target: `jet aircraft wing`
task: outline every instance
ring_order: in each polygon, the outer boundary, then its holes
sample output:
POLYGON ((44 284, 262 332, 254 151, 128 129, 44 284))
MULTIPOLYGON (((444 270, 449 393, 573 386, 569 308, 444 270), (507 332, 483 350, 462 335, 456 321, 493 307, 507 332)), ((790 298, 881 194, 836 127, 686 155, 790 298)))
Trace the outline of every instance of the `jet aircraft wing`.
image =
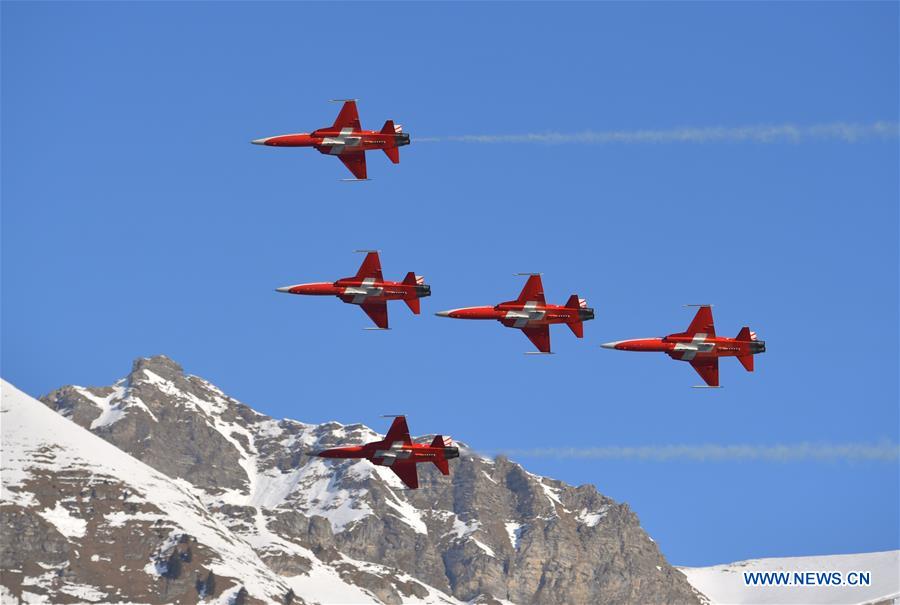
POLYGON ((401 415, 396 417, 392 423, 384 440, 384 442, 389 448, 391 444, 398 442, 408 445, 412 443, 405 416, 401 415))
POLYGON ((367 174, 365 152, 363 151, 358 151, 354 152, 345 152, 336 155, 351 172, 355 178, 362 180, 367 180, 367 174))
POLYGON ((386 301, 381 301, 377 302, 373 301, 366 301, 360 305, 363 311, 370 317, 377 327, 384 329, 388 329, 388 318, 387 305, 386 301))
POLYGON ((409 463, 397 462, 389 467, 403 482, 408 487, 411 489, 418 489, 418 480, 416 464, 414 463, 409 463))
POLYGON ((380 259, 377 251, 370 251, 367 254, 363 262, 359 268, 355 277, 360 279, 373 278, 379 282, 383 281, 382 269, 381 268, 380 259))
POLYGON ((719 366, 717 357, 704 357, 694 359, 689 362, 694 369, 704 380, 708 386, 715 387, 719 387, 719 366))
POLYGON ((534 274, 530 276, 522 290, 516 302, 519 303, 536 302, 541 306, 546 305, 541 277, 539 274, 534 274))
POLYGON ((357 109, 356 102, 352 100, 345 101, 334 123, 332 128, 336 130, 341 130, 345 128, 351 128, 355 131, 361 130, 360 122, 357 109))
POLYGON ((684 335, 693 337, 698 334, 706 334, 707 337, 712 338, 716 337, 713 318, 710 306, 706 305, 700 307, 690 325, 684 335))
POLYGON ((550 353, 550 340, 549 325, 542 325, 535 327, 529 327, 521 328, 524 333, 529 339, 542 353, 550 353))

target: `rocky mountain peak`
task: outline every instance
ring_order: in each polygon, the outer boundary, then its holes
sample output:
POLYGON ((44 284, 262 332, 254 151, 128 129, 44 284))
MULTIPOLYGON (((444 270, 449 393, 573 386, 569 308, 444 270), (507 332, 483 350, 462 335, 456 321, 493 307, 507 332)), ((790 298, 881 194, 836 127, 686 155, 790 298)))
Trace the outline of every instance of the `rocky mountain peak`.
POLYGON ((144 377, 142 371, 147 370, 168 381, 175 382, 185 377, 184 371, 181 365, 164 355, 157 355, 155 356, 135 359, 132 365, 132 370, 128 378, 136 377, 140 379, 144 377))
MULTIPOLYGON (((489 460, 463 447, 447 478, 429 465, 419 465, 420 489, 408 490, 390 470, 364 461, 336 461, 308 457, 307 451, 379 438, 379 434, 363 425, 317 424, 272 419, 233 399, 207 381, 187 374, 170 358, 159 356, 135 360, 130 375, 105 387, 64 386, 42 398, 43 403, 85 430, 115 446, 125 458, 150 465, 152 471, 175 482, 173 489, 188 490, 202 522, 183 523, 164 508, 131 502, 131 496, 103 506, 105 516, 124 527, 119 538, 126 541, 129 528, 140 535, 149 582, 176 581, 189 571, 197 576, 205 600, 240 588, 246 602, 272 602, 272 594, 253 584, 253 579, 275 574, 279 599, 289 597, 296 602, 410 602, 555 604, 602 602, 697 603, 697 596, 681 573, 670 567, 627 505, 608 499, 591 486, 575 487, 531 473, 504 456, 489 460), (249 568, 214 563, 224 541, 249 550, 234 560, 255 561, 249 568), (158 540, 147 541, 146 521, 162 518, 158 540), (191 567, 182 557, 193 557, 204 565, 191 567), (205 523, 220 528, 209 535, 205 523)), ((54 555, 71 563, 75 552, 98 552, 101 524, 91 526, 98 505, 81 506, 43 494, 40 507, 61 507, 93 528, 69 540, 66 553, 54 555)), ((96 485, 82 484, 97 473, 78 473, 70 479, 82 493, 98 493, 96 485)), ((148 503, 153 501, 145 486, 125 485, 118 476, 116 493, 141 493, 148 503)), ((23 505, 13 522, 24 528, 33 510, 23 505)), ((61 481, 60 476, 44 470, 47 481, 61 481)), ((28 489, 42 491, 36 478, 28 489)))

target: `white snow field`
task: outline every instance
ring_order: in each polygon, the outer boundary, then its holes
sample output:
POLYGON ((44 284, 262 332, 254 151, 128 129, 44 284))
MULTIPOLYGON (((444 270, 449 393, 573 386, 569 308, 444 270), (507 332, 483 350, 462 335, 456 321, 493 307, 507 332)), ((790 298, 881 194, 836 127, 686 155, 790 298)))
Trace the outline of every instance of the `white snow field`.
MULTIPOLYGON (((0 427, 2 431, 2 502, 32 507, 36 504, 30 494, 16 490, 36 472, 55 472, 78 469, 99 477, 108 477, 127 485, 133 490, 132 501, 152 502, 182 529, 215 552, 218 560, 210 567, 216 575, 237 580, 240 585, 223 593, 216 601, 226 603, 242 585, 252 597, 267 602, 279 602, 289 586, 309 603, 380 603, 373 594, 343 579, 334 568, 319 561, 312 552, 297 544, 285 541, 267 531, 261 510, 257 508, 256 527, 247 535, 236 535, 209 512, 203 501, 205 495, 185 481, 171 479, 52 410, 1 379, 2 403, 0 407, 0 427), (309 560, 311 568, 307 574, 289 577, 277 575, 259 558, 258 550, 274 549, 301 555, 309 560)), ((84 536, 86 522, 70 515, 66 509, 58 506, 35 510, 66 536, 76 540, 84 536)), ((451 596, 388 568, 378 568, 381 573, 416 582, 428 591, 427 596, 403 598, 404 603, 461 603, 451 596)), ((280 486, 274 487, 257 474, 253 465, 251 499, 263 501, 284 489, 280 486)), ((102 598, 97 588, 73 584, 66 587, 68 594, 91 601, 102 598)), ((113 526, 144 517, 145 513, 127 514, 119 511, 107 519, 113 526)), ((338 563, 372 571, 373 564, 342 557, 338 563)), ((0 588, 0 604, 10 602, 7 588, 0 588)), ((408 503, 396 504, 403 514, 409 515, 408 503)), ((149 561, 144 571, 152 575, 156 573, 153 563, 149 561)), ((34 602, 48 602, 39 595, 34 595, 34 602)), ((338 523, 346 520, 337 515, 331 522, 338 523)), ((406 522, 421 521, 416 516, 406 522)))
POLYGON ((713 605, 870 605, 886 603, 900 604, 900 550, 859 554, 756 559, 708 567, 678 567, 687 577, 692 586, 706 596, 713 605), (744 572, 781 572, 840 572, 845 579, 848 572, 870 571, 871 584, 866 586, 747 586, 744 581, 744 572))

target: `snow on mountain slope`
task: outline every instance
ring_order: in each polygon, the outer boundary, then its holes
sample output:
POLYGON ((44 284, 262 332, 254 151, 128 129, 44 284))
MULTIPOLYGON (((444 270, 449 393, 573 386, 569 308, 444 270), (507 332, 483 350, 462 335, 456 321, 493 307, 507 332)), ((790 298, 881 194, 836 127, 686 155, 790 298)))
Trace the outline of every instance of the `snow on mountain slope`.
MULTIPOLYGON (((204 379, 187 374, 171 359, 161 356, 136 360, 128 376, 107 387, 63 387, 41 398, 44 405, 150 467, 195 498, 197 508, 238 546, 249 549, 244 558, 266 568, 279 579, 283 602, 308 602, 508 603, 552 605, 599 602, 698 603, 697 595, 683 575, 668 564, 627 505, 614 502, 588 485, 576 487, 529 473, 506 458, 483 458, 462 445, 448 478, 431 465, 419 466, 420 489, 408 490, 390 470, 364 461, 325 460, 308 456, 309 451, 376 440, 381 435, 362 425, 315 424, 273 419, 232 398, 204 379)), ((13 492, 22 502, 34 498, 38 510, 27 509, 16 523, 22 529, 64 517, 46 492, 65 478, 99 494, 80 511, 63 500, 71 516, 88 521, 83 539, 54 532, 60 554, 40 560, 83 584, 105 588, 111 574, 95 581, 89 570, 70 563, 98 554, 97 569, 149 569, 156 572, 155 599, 144 599, 155 588, 149 584, 140 593, 115 593, 134 602, 173 602, 188 595, 240 600, 240 577, 226 587, 209 579, 209 571, 225 574, 227 566, 213 567, 217 553, 146 501, 112 505, 96 485, 54 471, 13 492), (110 553, 86 544, 116 532, 116 542, 144 554, 139 566, 123 552, 110 553), (155 537, 132 547, 151 531, 155 537), (104 523, 91 522, 102 511, 104 523)), ((28 587, 7 585, 5 575, 3 584, 17 595, 28 587)))
MULTIPOLYGON (((60 416, 3 380, 2 385, 2 503, 30 504, 31 493, 23 490, 31 476, 78 472, 100 481, 113 481, 128 488, 127 502, 131 504, 145 504, 177 525, 174 531, 188 534, 215 552, 219 559, 210 567, 217 576, 239 578, 250 595, 266 600, 280 600, 289 589, 281 579, 264 565, 251 549, 206 512, 202 504, 188 486, 180 485, 98 437, 60 416)), ((69 501, 59 501, 39 512, 63 535, 72 538, 82 537, 89 520, 93 526, 98 520, 80 517, 80 507, 69 501)))
POLYGON ((717 605, 751 604, 756 605, 834 605, 900 603, 900 551, 881 552, 860 554, 759 559, 701 568, 679 567, 694 587, 709 598, 710 603, 717 605), (871 585, 865 586, 746 586, 743 573, 764 572, 810 572, 840 572, 845 579, 848 572, 866 571, 871 573, 871 585))
MULTIPOLYGON (((276 546, 306 558, 310 569, 305 573, 281 577, 265 564, 246 537, 238 536, 208 511, 194 489, 184 481, 174 481, 88 431, 57 414, 3 380, 0 419, 2 426, 2 508, 33 509, 74 546, 70 553, 75 559, 83 558, 79 550, 96 551, 89 563, 102 562, 105 543, 83 544, 87 527, 94 538, 129 523, 151 521, 167 535, 150 556, 130 570, 144 576, 151 584, 170 575, 172 559, 168 552, 186 540, 196 543, 192 555, 201 547, 209 551, 207 569, 220 579, 232 578, 236 584, 218 592, 227 598, 245 590, 244 599, 283 603, 287 594, 304 592, 309 602, 379 603, 374 594, 344 581, 332 567, 320 563, 311 551, 275 536, 255 534, 257 545, 276 546), (90 505, 89 485, 116 485, 122 509, 97 516, 97 505, 90 505), (59 482, 72 475, 88 481, 78 495, 60 498, 51 505, 48 500, 63 495, 33 485, 43 477, 59 482)), ((18 584, 26 600, 56 602, 69 594, 90 602, 107 599, 115 585, 91 586, 67 580, 64 571, 72 567, 70 560, 66 564, 49 566, 49 573, 31 574, 22 569, 3 569, 5 591, 18 584)), ((455 599, 426 588, 423 597, 414 602, 455 603, 455 599)), ((347 560, 346 565, 365 567, 364 563, 347 560)), ((194 597, 214 596, 199 589, 194 597)))

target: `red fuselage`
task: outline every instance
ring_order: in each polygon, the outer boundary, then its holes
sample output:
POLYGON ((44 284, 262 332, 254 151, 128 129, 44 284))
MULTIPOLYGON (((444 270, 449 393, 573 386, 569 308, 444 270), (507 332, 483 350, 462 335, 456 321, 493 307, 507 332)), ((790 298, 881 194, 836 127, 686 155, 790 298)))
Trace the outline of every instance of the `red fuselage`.
POLYGON ((430 296, 430 286, 426 284, 411 284, 389 281, 377 281, 371 278, 348 278, 332 282, 323 282, 300 284, 276 289, 280 292, 302 295, 337 296, 344 302, 358 304, 394 300, 413 300, 418 298, 430 296))
POLYGON ((528 274, 528 279, 517 299, 500 303, 496 305, 460 308, 447 311, 438 312, 437 316, 462 319, 495 320, 507 327, 520 329, 541 353, 551 353, 549 325, 565 323, 579 339, 583 337, 583 322, 594 318, 594 310, 586 306, 587 302, 576 294, 571 295, 565 305, 555 305, 546 303, 542 281, 540 274, 528 274))
POLYGON ((338 130, 326 128, 307 133, 286 134, 258 139, 251 142, 260 145, 286 147, 313 147, 325 154, 337 154, 399 147, 410 144, 410 138, 408 133, 388 133, 370 130, 355 130, 351 128, 345 128, 338 130))
POLYGON ((318 452, 317 456, 325 458, 354 459, 367 459, 375 464, 391 466, 396 462, 411 463, 433 462, 440 459, 450 459, 459 457, 459 451, 457 447, 437 447, 430 445, 414 443, 408 444, 395 443, 388 445, 382 442, 373 442, 365 445, 333 448, 318 452))
POLYGON ((628 351, 651 352, 663 352, 675 359, 681 360, 726 357, 732 356, 737 357, 765 352, 765 342, 757 340, 741 340, 725 337, 709 337, 697 338, 689 336, 671 335, 660 338, 645 338, 619 341, 603 344, 603 348, 628 351))
POLYGON ((459 457, 459 449, 452 445, 452 439, 437 434, 429 445, 412 442, 405 417, 399 414, 395 419, 384 439, 362 445, 332 448, 310 454, 318 457, 342 459, 366 459, 374 464, 390 468, 409 489, 416 489, 418 485, 417 463, 433 463, 443 475, 450 475, 448 460, 459 457))
POLYGON ((482 306, 461 308, 436 313, 438 316, 461 319, 486 320, 496 320, 508 327, 520 328, 541 326, 562 323, 569 323, 590 320, 594 318, 593 308, 575 308, 553 304, 538 305, 514 303, 502 303, 494 306, 482 306))

